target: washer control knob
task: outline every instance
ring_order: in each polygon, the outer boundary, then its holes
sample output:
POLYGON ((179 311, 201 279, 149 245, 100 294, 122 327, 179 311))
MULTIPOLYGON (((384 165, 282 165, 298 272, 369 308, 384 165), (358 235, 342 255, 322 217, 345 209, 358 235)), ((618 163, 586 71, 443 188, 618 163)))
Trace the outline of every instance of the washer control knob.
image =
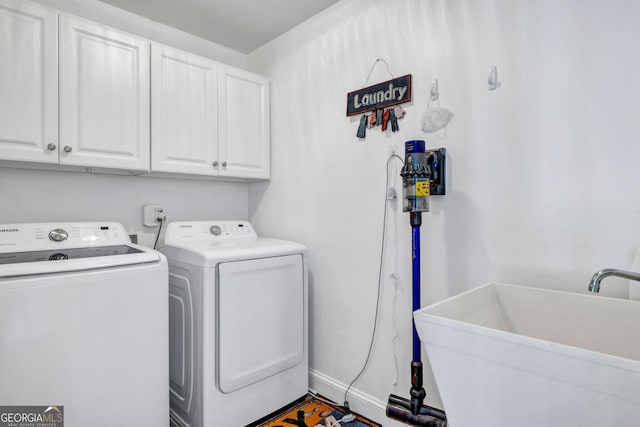
POLYGON ((68 238, 68 234, 65 230, 61 229, 55 229, 49 232, 49 239, 52 241, 57 242, 61 242, 67 239, 68 238))
POLYGON ((222 235, 221 234, 221 229, 219 226, 215 225, 210 227, 210 233, 216 236, 222 235))

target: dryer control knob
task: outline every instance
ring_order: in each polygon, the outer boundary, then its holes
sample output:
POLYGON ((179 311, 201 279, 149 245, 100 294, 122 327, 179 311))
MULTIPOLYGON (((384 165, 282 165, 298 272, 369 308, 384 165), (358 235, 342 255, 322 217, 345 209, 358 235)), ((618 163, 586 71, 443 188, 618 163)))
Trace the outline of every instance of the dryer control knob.
POLYGON ((221 229, 219 226, 215 225, 210 227, 210 233, 216 236, 222 235, 221 234, 221 229))
POLYGON ((52 241, 57 242, 61 242, 67 239, 68 238, 68 234, 65 230, 61 229, 55 229, 49 232, 49 239, 52 241))

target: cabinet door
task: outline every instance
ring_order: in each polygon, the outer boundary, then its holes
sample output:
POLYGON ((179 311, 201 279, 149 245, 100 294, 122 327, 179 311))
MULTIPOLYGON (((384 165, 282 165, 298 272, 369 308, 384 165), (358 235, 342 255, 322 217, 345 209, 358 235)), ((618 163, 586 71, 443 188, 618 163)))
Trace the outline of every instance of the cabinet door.
POLYGON ((22 0, 0 0, 0 159, 58 163, 58 114, 57 12, 22 0))
POLYGON ((221 70, 219 103, 220 112, 219 155, 221 176, 238 177, 253 179, 269 179, 270 174, 269 84, 267 79, 261 76, 228 66, 220 66, 221 70))
POLYGON ((135 170, 148 170, 150 161, 150 125, 149 42, 94 23, 67 16, 60 15, 60 163, 64 164, 135 170))
POLYGON ((218 146, 217 123, 217 63, 213 61, 172 48, 154 44, 152 48, 152 90, 151 94, 152 114, 152 171, 157 171, 207 175, 217 175, 219 166, 217 159, 218 146))

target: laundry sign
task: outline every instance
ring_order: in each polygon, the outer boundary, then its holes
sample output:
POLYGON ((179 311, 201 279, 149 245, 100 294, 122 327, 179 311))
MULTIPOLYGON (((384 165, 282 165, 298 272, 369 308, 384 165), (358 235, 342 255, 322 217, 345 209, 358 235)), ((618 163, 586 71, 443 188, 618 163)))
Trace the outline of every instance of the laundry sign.
POLYGON ((400 77, 347 93, 347 110, 346 115, 351 116, 411 101, 411 74, 400 77))

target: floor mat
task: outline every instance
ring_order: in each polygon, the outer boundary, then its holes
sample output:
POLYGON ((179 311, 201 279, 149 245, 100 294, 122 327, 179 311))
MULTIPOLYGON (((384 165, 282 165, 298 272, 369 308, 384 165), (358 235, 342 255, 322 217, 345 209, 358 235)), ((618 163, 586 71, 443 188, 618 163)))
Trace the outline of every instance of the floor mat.
POLYGON ((311 393, 303 401, 288 409, 279 414, 273 416, 266 421, 256 425, 256 427, 288 427, 292 426, 299 427, 332 427, 336 426, 347 427, 381 427, 381 425, 357 414, 356 414, 356 420, 349 422, 341 422, 337 424, 345 415, 342 409, 339 405, 332 405, 316 399, 311 393))

